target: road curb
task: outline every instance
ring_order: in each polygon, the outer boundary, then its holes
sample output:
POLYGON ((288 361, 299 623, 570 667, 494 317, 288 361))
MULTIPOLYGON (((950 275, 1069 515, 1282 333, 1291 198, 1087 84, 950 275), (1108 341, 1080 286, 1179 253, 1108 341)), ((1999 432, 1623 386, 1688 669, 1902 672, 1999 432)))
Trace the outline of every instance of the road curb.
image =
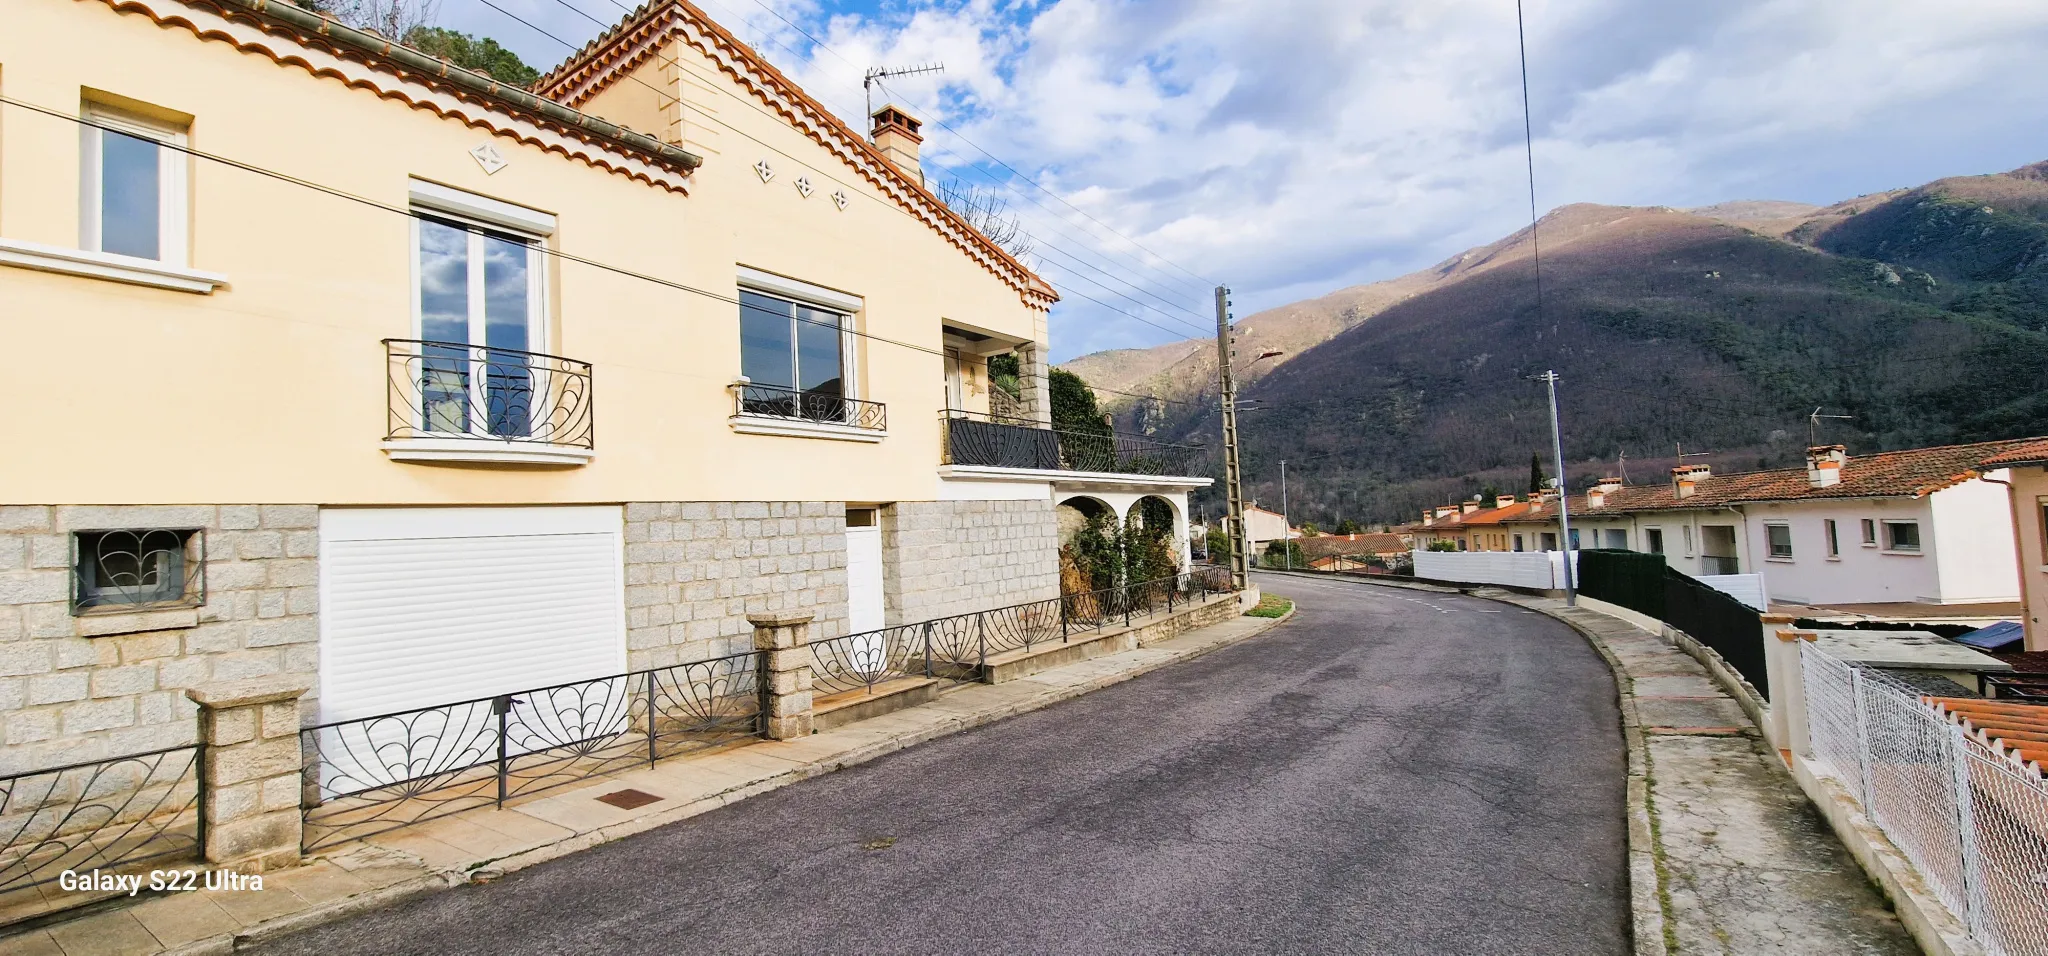
POLYGON ((1056 687, 1001 706, 951 718, 932 726, 892 736, 863 747, 812 761, 793 770, 684 803, 666 812, 642 817, 501 857, 437 870, 394 884, 320 904, 245 927, 236 933, 213 936, 161 951, 174 956, 211 956, 232 952, 424 894, 471 884, 486 867, 493 878, 672 824, 801 781, 864 763, 891 753, 1061 703, 1253 639, 1292 619, 1299 607, 1298 601, 1281 617, 1263 620, 1239 633, 1191 647, 1171 648, 1164 646, 1194 631, 1141 650, 1166 653, 1130 668, 1074 685, 1056 687))

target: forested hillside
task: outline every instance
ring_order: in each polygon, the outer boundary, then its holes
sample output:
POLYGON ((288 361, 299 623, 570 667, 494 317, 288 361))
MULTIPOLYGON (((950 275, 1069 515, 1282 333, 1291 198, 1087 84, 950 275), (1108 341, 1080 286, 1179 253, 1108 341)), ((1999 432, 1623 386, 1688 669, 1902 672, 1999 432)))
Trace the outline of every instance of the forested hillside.
MULTIPOLYGON (((1295 515, 1319 521, 1403 519, 1428 505, 1485 491, 1526 491, 1530 453, 1549 450, 1543 387, 1528 376, 1555 368, 1573 482, 1626 467, 1633 481, 1655 480, 1674 463, 1680 445, 1726 471, 1782 466, 1800 460, 1815 407, 1848 419, 1822 419, 1820 438, 1861 451, 2048 433, 2048 199, 2048 163, 2002 175, 1959 178, 1837 205, 1799 219, 1785 204, 1728 204, 1691 213, 1663 208, 1565 206, 1542 221, 1542 304, 1524 233, 1440 265, 1424 290, 1399 300, 1279 366, 1244 392, 1264 406, 1242 418, 1248 494, 1277 502, 1278 459, 1288 458, 1295 515)), ((1128 425, 1143 415, 1165 435, 1198 440, 1217 431, 1211 402, 1119 404, 1128 425)))

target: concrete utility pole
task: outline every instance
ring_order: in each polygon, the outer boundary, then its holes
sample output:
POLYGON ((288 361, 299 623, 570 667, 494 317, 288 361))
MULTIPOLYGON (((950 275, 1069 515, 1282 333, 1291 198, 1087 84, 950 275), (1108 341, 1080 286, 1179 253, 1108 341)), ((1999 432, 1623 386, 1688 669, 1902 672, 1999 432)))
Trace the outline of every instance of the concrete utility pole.
POLYGON ((1291 551, 1292 531, 1287 484, 1287 460, 1282 459, 1280 463, 1283 506, 1283 551, 1287 570, 1292 570, 1291 557, 1291 551))
POLYGON ((1232 357, 1228 287, 1218 286, 1215 291, 1215 302, 1224 453, 1225 480, 1228 508, 1224 523, 1230 551, 1230 565, 1235 587, 1241 590, 1249 585, 1249 556, 1245 533, 1244 508, 1238 452, 1235 388, 1231 365, 1232 357))
POLYGON ((1573 566, 1574 549, 1572 545, 1568 508, 1568 485, 1563 457, 1555 387, 1559 376, 1553 369, 1538 377, 1547 384, 1549 405, 1553 436, 1553 447, 1558 475, 1557 479, 1561 542, 1563 553, 1564 582, 1568 607, 1576 605, 1575 570, 1573 566))

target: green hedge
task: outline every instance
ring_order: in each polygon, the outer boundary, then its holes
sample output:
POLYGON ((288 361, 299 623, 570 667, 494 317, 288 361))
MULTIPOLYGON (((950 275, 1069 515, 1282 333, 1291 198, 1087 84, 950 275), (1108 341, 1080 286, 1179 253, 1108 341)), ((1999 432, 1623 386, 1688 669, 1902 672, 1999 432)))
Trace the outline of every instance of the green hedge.
POLYGON ((1577 565, 1578 573, 1577 588, 1580 594, 1634 610, 1661 620, 1665 612, 1665 559, 1661 555, 1622 550, 1580 550, 1577 565))

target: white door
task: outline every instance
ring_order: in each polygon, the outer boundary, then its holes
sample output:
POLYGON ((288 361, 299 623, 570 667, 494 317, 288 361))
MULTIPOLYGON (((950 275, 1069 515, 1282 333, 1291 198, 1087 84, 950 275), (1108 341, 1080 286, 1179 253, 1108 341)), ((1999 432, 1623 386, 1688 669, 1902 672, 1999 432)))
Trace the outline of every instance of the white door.
POLYGON ((320 714, 323 722, 361 718, 620 674, 625 671, 621 508, 605 507, 324 509, 320 521, 320 714))
POLYGON ((883 629, 885 623, 881 528, 872 523, 865 526, 848 526, 847 531, 847 568, 849 633, 861 633, 883 629))

